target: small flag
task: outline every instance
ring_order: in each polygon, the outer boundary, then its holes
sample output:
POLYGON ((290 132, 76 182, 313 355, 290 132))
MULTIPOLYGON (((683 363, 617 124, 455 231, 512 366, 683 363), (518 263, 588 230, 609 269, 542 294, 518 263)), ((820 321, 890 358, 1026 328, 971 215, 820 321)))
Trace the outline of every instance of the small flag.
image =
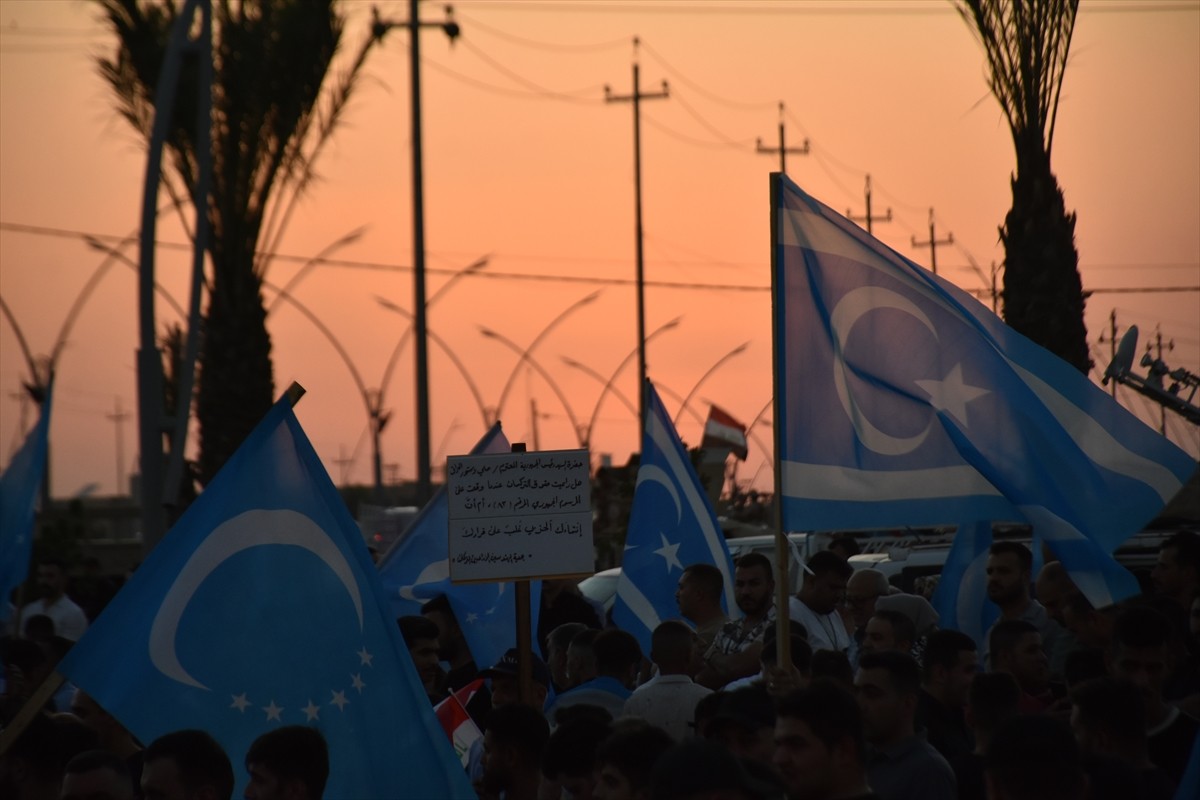
POLYGON ((48 448, 48 436, 51 414, 52 388, 47 388, 38 422, 0 477, 0 620, 8 616, 10 593, 28 577, 34 534, 35 514, 45 470, 48 448))
POLYGON ((745 461, 748 454, 748 448, 746 426, 738 422, 729 414, 715 405, 711 405, 709 415, 705 425, 701 448, 708 450, 728 450, 734 453, 739 460, 745 461))
POLYGON ((782 516, 787 531, 952 524, 976 520, 1027 523, 1054 551, 1087 598, 1098 608, 1138 592, 1137 582, 1110 554, 1168 502, 1196 469, 1196 461, 1133 416, 1078 371, 1011 329, 973 297, 888 248, 778 174, 773 179, 776 376, 782 516))
POLYGON ((672 422, 650 381, 645 382, 645 431, 613 615, 614 624, 637 637, 644 653, 650 653, 650 636, 661 621, 681 618, 675 597, 679 577, 687 566, 698 563, 714 565, 723 573, 725 586, 721 605, 733 596, 731 558, 715 514, 672 422))
POLYGON ((434 706, 434 712, 460 760, 464 768, 468 767, 470 749, 473 743, 482 737, 482 733, 465 708, 475 693, 482 687, 485 679, 476 679, 434 706))
MULTIPOLYGON (((448 498, 444 487, 439 489, 411 524, 402 539, 380 559, 379 571, 394 617, 419 614, 422 604, 442 595, 446 596, 463 632, 475 663, 482 668, 498 662, 507 650, 516 645, 516 620, 515 597, 511 583, 451 584, 449 576, 448 548, 449 524, 448 498)), ((508 453, 512 448, 497 422, 471 450, 471 455, 508 453)), ((536 630, 540 596, 540 580, 531 583, 532 630, 536 630)))
MULTIPOLYGON (((60 664, 58 671, 84 690, 144 743, 177 729, 198 728, 210 732, 238 765, 256 736, 285 724, 307 725, 321 731, 329 747, 330 773, 325 796, 331 800, 405 796, 470 798, 475 796, 452 748, 447 745, 382 592, 377 573, 360 534, 285 398, 277 403, 60 664)), ((246 778, 239 769, 239 795, 246 778)))

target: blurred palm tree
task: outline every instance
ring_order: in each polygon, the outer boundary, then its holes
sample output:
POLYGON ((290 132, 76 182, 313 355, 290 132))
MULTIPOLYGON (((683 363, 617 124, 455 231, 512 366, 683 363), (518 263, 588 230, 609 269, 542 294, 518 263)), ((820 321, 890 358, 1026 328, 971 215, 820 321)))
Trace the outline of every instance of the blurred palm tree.
MULTIPOLYGON (((331 65, 342 39, 344 20, 332 0, 217 0, 213 2, 212 187, 206 210, 211 229, 207 247, 211 263, 203 330, 196 407, 199 429, 199 473, 202 483, 210 479, 269 408, 274 399, 271 344, 260 286, 298 200, 315 179, 314 164, 337 128, 375 38, 369 35, 344 73, 330 78, 331 65)), ((118 41, 115 55, 98 59, 99 73, 112 89, 118 112, 148 143, 154 118, 155 93, 171 28, 183 4, 170 0, 95 0, 118 41)), ((185 58, 168 137, 163 182, 179 208, 179 198, 191 196, 197 177, 197 147, 210 147, 209 141, 196 141, 195 115, 199 61, 194 53, 185 58)))
POLYGON ((999 233, 1006 251, 1003 295, 1003 316, 1010 326, 1087 374, 1091 364, 1083 316, 1085 300, 1078 270, 1078 254, 1074 243, 1075 214, 1067 212, 1062 191, 1051 168, 1050 158, 1059 101, 1079 0, 956 0, 957 9, 981 40, 986 55, 990 87, 1005 114, 1015 145, 1017 168, 1012 183, 1013 204, 999 233))

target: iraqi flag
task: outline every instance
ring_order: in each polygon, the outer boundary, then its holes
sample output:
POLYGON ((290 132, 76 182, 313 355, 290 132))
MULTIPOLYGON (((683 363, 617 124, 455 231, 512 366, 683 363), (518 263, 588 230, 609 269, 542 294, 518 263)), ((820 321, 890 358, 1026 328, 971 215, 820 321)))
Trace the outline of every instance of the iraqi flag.
POLYGON ((477 679, 456 692, 451 693, 446 699, 434 706, 434 711, 437 718, 465 768, 468 764, 471 747, 475 740, 482 738, 482 733, 468 713, 466 706, 483 685, 483 679, 477 679))
POLYGON ((739 460, 745 461, 748 453, 746 426, 737 421, 729 414, 719 407, 712 405, 705 426, 701 448, 708 450, 728 450, 734 453, 739 460))

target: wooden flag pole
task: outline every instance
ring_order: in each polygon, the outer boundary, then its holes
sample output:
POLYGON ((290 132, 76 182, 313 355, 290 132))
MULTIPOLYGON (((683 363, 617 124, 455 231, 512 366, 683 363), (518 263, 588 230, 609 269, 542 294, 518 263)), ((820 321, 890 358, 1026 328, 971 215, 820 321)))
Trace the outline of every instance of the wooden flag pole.
MULTIPOLYGON (((532 660, 531 597, 529 580, 515 580, 516 641, 518 660, 518 700, 524 704, 531 704, 533 695, 532 682, 532 660)), ((510 451, 514 453, 525 453, 527 449, 525 443, 513 443, 510 451)))
POLYGON ((779 364, 779 347, 778 276, 779 259, 778 212, 780 200, 780 184, 784 173, 773 173, 769 175, 771 295, 772 301, 772 349, 774 461, 773 465, 774 481, 774 522, 776 541, 775 553, 776 627, 777 667, 788 670, 791 664, 790 645, 790 628, 788 618, 788 564, 788 542, 783 528, 782 499, 782 449, 780 388, 783 382, 779 364))

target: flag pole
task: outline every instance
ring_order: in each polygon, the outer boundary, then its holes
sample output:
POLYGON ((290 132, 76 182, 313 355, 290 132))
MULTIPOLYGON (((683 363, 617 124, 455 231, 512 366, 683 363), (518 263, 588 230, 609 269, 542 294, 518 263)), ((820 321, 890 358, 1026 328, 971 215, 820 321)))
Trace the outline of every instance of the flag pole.
MULTIPOLYGON (((45 705, 66 681, 65 676, 55 669, 34 692, 14 717, 10 724, 0 731, 0 756, 4 755, 11 747, 45 705)), ((299 382, 292 382, 280 399, 287 399, 293 408, 307 391, 299 382)))
POLYGON ((782 521, 782 454, 781 425, 782 411, 780 397, 783 380, 779 363, 780 345, 778 285, 778 210, 780 199, 780 185, 783 173, 773 172, 769 174, 770 188, 770 246, 772 321, 772 366, 774 419, 773 432, 774 457, 773 462, 774 497, 773 510, 775 534, 775 561, 776 567, 775 586, 777 667, 784 668, 790 667, 790 628, 788 622, 788 544, 782 521))
MULTIPOLYGON (((532 685, 532 664, 533 642, 531 618, 532 617, 530 583, 529 579, 514 580, 515 596, 516 635, 518 678, 518 700, 527 704, 531 702, 533 694, 532 685)), ((511 443, 511 453, 523 453, 527 451, 526 443, 511 443)))

